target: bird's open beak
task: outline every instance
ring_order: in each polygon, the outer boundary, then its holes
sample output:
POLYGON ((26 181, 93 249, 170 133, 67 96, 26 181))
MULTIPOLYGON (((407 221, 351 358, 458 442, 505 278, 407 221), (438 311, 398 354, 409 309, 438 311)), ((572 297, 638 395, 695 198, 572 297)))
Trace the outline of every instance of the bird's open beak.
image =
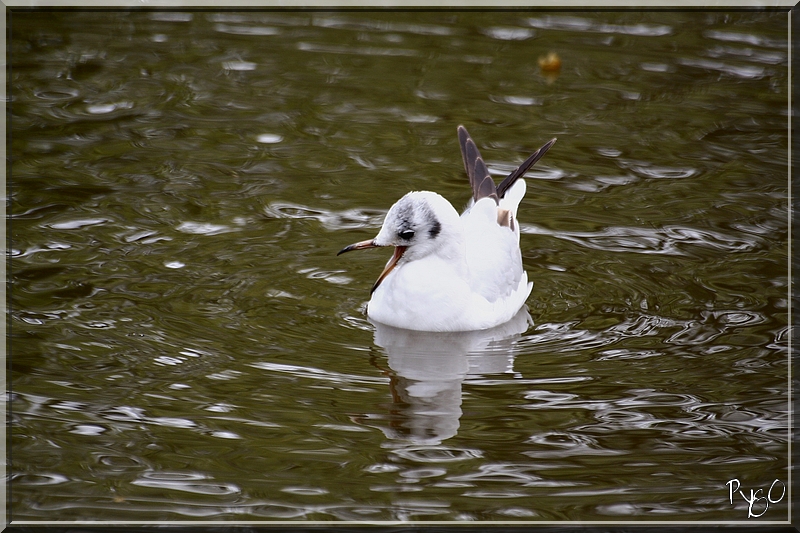
POLYGON ((377 280, 371 289, 370 294, 374 292, 383 280, 391 271, 395 266, 405 251, 407 247, 405 246, 396 246, 394 250, 393 256, 392 256, 377 280))
MULTIPOLYGON (((371 289, 370 294, 374 292, 383 280, 392 270, 400 259, 407 248, 406 246, 396 246, 392 256, 377 280, 371 289)), ((350 251, 370 248, 381 247, 373 241, 375 240, 368 240, 352 244, 344 248, 337 253, 337 256, 350 251)))
POLYGON ((370 248, 379 247, 373 240, 366 240, 349 245, 344 248, 337 253, 337 256, 350 251, 370 248))

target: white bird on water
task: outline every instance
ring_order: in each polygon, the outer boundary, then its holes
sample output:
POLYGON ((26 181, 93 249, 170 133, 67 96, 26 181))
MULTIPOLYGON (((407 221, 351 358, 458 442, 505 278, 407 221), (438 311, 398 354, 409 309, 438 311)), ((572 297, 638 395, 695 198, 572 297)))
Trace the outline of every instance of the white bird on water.
POLYGON ((523 268, 519 244, 520 230, 517 218, 518 207, 527 189, 522 175, 556 142, 555 138, 545 143, 496 187, 475 144, 464 127, 459 125, 458 134, 464 163, 473 191, 472 198, 461 217, 448 201, 437 193, 427 191, 409 192, 391 207, 377 236, 373 239, 355 243, 344 248, 339 253, 368 248, 394 246, 394 253, 372 288, 367 310, 368 317, 377 322, 399 328, 424 331, 469 331, 486 329, 508 322, 523 306, 533 287, 523 268))

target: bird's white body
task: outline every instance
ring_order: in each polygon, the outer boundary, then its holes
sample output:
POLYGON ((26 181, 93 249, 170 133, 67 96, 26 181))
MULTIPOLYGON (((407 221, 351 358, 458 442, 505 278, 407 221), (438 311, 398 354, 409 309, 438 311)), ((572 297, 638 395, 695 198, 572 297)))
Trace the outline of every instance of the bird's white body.
POLYGON ((523 267, 519 243, 520 235, 517 212, 526 191, 523 175, 556 141, 551 140, 534 153, 496 187, 474 143, 462 125, 458 129, 464 163, 473 191, 472 199, 461 217, 446 199, 436 193, 425 191, 408 193, 391 207, 377 236, 373 239, 352 244, 339 252, 394 245, 395 251, 374 286, 366 311, 371 320, 398 328, 423 331, 471 331, 492 328, 511 320, 523 306, 532 289, 523 267))
MULTIPOLYGON (((440 223, 445 227, 437 239, 442 243, 420 258, 407 258, 407 251, 374 291, 367 307, 367 314, 372 320, 399 328, 429 331, 463 331, 487 329, 504 323, 511 319, 524 304, 532 288, 523 269, 519 244, 519 226, 515 230, 497 224, 497 204, 490 198, 483 198, 470 207, 459 217, 452 205, 436 193, 426 192, 416 192, 406 195, 405 200, 431 204, 440 223)), ((525 182, 519 179, 513 188, 521 190, 524 195, 525 182)), ((512 212, 516 215, 517 205, 512 205, 512 212)))

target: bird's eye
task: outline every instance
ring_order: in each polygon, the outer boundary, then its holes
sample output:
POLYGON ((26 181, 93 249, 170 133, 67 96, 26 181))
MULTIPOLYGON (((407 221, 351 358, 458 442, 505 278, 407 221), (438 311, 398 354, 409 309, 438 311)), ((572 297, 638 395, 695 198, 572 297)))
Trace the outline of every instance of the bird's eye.
POLYGON ((408 240, 409 240, 413 238, 415 233, 413 230, 403 230, 399 232, 398 231, 398 235, 401 239, 408 240))

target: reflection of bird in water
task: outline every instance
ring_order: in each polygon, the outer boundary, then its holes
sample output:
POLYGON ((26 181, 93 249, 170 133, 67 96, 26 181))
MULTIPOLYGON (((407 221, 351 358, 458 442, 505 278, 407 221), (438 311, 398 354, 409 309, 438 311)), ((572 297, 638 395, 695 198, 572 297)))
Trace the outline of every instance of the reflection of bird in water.
POLYGON ((390 388, 392 395, 389 428, 380 428, 392 439, 409 440, 415 443, 438 443, 456 435, 460 425, 462 396, 461 383, 469 376, 506 373, 513 372, 514 343, 521 333, 527 330, 530 324, 530 316, 524 308, 509 321, 497 327, 486 330, 465 332, 423 332, 400 329, 375 323, 375 343, 386 351, 390 369, 390 388))
POLYGON ((458 133, 464 162, 474 195, 461 217, 448 201, 434 192, 409 192, 390 208, 378 234, 374 239, 356 243, 342 249, 339 254, 352 250, 384 246, 395 246, 394 253, 373 287, 366 313, 374 321, 400 328, 425 331, 465 331, 488 329, 510 320, 524 304, 532 288, 523 269, 519 245, 520 231, 516 212, 527 188, 521 176, 555 143, 554 138, 531 155, 527 160, 496 186, 476 146, 463 126, 459 126, 458 133))

